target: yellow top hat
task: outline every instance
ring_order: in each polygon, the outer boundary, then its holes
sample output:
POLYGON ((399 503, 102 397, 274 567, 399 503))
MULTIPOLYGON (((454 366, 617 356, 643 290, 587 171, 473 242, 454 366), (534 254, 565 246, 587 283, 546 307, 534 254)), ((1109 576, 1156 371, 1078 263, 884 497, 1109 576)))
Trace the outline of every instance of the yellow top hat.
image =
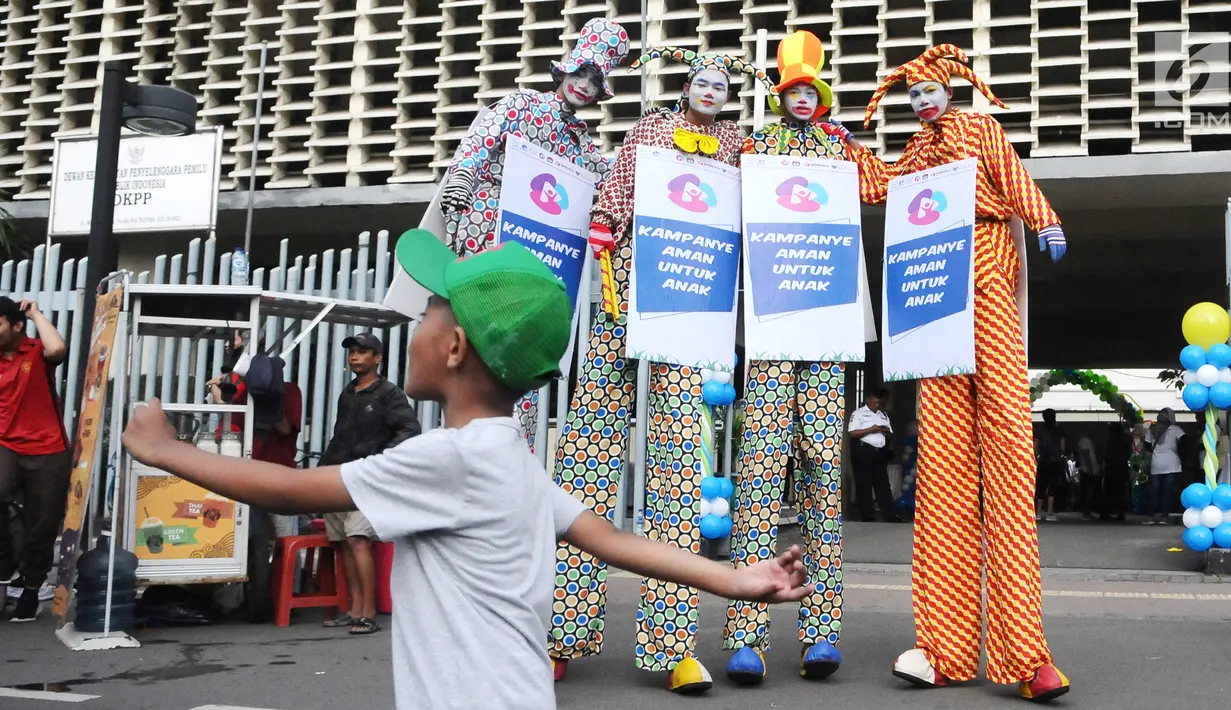
POLYGON ((779 115, 785 115, 780 96, 790 86, 801 83, 808 83, 817 89, 819 96, 819 105, 813 119, 825 114, 833 105, 834 101, 832 88, 818 77, 826 59, 823 44, 817 36, 810 32, 800 30, 790 35, 779 43, 777 61, 781 79, 775 88, 778 95, 770 94, 769 101, 771 109, 779 115))

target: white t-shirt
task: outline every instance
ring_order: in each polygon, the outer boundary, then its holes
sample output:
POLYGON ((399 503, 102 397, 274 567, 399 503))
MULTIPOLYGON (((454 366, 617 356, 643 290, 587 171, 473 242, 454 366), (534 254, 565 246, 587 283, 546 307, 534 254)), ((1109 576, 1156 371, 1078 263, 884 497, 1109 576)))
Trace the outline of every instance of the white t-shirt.
POLYGON ((1174 424, 1168 427, 1158 442, 1153 441, 1152 432, 1148 433, 1145 440, 1155 446, 1151 458, 1150 471, 1151 475, 1178 473, 1182 472, 1182 466, 1178 451, 1178 442, 1184 435, 1183 429, 1174 424))
MULTIPOLYGON (((882 409, 874 412, 865 405, 854 411, 850 422, 849 431, 857 431, 877 426, 891 427, 890 419, 882 409)), ((884 448, 887 442, 884 434, 879 432, 872 432, 858 439, 861 442, 877 448, 884 448)))
POLYGON ((367 517, 381 539, 396 544, 391 583, 393 596, 393 672, 397 710, 471 710, 480 706, 516 710, 551 710, 556 707, 547 641, 554 589, 557 542, 586 507, 555 484, 528 447, 519 425, 512 417, 475 420, 462 429, 434 429, 380 454, 343 465, 342 479, 360 512, 367 517))

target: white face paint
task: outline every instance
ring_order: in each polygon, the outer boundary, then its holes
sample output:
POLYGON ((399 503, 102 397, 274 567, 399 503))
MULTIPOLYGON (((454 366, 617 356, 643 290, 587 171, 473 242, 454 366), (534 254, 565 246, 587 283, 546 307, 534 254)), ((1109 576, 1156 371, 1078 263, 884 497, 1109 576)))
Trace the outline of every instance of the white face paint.
POLYGON ((708 69, 699 72, 693 77, 687 89, 689 107, 701 114, 709 116, 716 115, 725 105, 729 98, 729 78, 720 71, 708 69))
POLYGON ((815 87, 810 84, 801 83, 790 86, 785 90, 782 100, 787 116, 799 120, 808 120, 812 118, 820 103, 819 93, 815 87))
POLYGON ((599 97, 602 89, 601 76, 597 69, 591 65, 587 64, 580 67, 577 71, 565 75, 562 81, 560 90, 566 102, 573 108, 582 108, 595 102, 599 97))
POLYGON ((912 108, 916 114, 923 122, 928 123, 934 122, 948 110, 950 100, 947 89, 943 84, 933 81, 927 81, 915 84, 909 87, 909 97, 912 108))

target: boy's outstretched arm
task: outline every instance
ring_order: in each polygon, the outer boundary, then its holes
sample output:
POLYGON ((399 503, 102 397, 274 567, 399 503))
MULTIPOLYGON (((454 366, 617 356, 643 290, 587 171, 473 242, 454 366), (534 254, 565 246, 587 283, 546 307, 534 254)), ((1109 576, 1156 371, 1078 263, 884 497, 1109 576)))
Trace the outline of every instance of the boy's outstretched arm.
POLYGON ((355 505, 341 478, 341 466, 331 466, 300 470, 245 458, 226 457, 204 451, 178 440, 157 398, 136 407, 122 437, 123 446, 136 460, 189 481, 217 494, 277 513, 332 512, 355 510, 355 505))
POLYGON ((698 588, 726 598, 775 603, 800 600, 814 591, 814 586, 807 583, 799 548, 795 546, 775 559, 768 560, 738 570, 681 549, 618 530, 607 520, 588 510, 582 513, 567 530, 564 537, 568 542, 615 567, 653 578, 698 588))

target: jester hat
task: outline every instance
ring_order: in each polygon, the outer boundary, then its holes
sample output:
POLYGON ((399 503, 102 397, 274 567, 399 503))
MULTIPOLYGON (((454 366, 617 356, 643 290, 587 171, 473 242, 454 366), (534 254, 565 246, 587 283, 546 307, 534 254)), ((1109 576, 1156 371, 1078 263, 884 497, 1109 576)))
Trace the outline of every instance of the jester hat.
POLYGON ((821 40, 813 33, 800 30, 786 37, 779 44, 777 61, 781 79, 775 89, 777 96, 772 91, 769 98, 770 107, 776 114, 785 116, 785 110, 780 99, 780 94, 793 85, 807 83, 817 89, 819 96, 819 107, 811 118, 814 119, 827 113, 834 103, 832 88, 824 81, 820 79, 819 74, 825 62, 825 52, 821 40))
POLYGON ((583 27, 575 47, 562 61, 552 61, 551 74, 558 82, 567 74, 577 71, 583 66, 589 64, 599 70, 602 78, 602 94, 599 100, 608 100, 614 96, 608 77, 612 69, 625 59, 628 53, 629 43, 627 31, 617 23, 601 18, 590 19, 583 27))
POLYGON ((865 113, 865 129, 869 126, 878 104, 890 88, 899 81, 905 81, 907 88, 919 83, 933 81, 950 87, 953 76, 957 76, 969 82, 995 105, 1002 108, 1008 108, 975 73, 968 65, 968 58, 963 50, 952 44, 942 44, 930 48, 914 60, 900 66, 887 75, 871 98, 865 113))
MULTIPOLYGON (((698 73, 705 70, 716 70, 730 78, 732 70, 747 74, 764 84, 770 95, 774 96, 775 90, 766 73, 740 58, 718 53, 699 53, 693 50, 670 46, 653 47, 632 63, 630 68, 636 69, 654 59, 668 59, 690 65, 686 82, 690 82, 698 73)), ((686 93, 677 104, 676 111, 683 111, 687 102, 686 93)))

